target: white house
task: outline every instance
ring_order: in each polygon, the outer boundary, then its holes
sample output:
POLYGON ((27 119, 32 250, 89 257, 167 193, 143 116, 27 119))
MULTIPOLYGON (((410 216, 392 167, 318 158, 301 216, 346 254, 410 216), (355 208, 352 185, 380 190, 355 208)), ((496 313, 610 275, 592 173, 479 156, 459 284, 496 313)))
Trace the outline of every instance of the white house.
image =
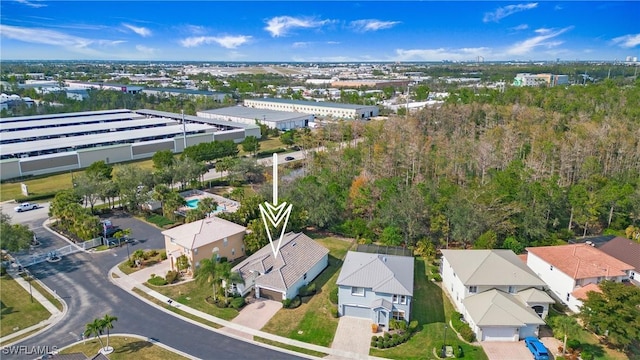
POLYGON ((628 280, 630 272, 633 271, 634 267, 611 256, 588 244, 568 244, 570 245, 535 247, 527 248, 527 266, 537 274, 548 286, 554 295, 574 312, 579 312, 582 305, 581 299, 586 295, 583 288, 591 284, 597 284, 605 280, 619 282, 628 280))
POLYGON ((271 246, 267 245, 238 264, 231 270, 238 272, 243 279, 244 284, 234 284, 237 292, 244 296, 254 288, 255 296, 280 301, 293 298, 298 294, 298 290, 309 283, 319 275, 328 266, 328 249, 302 233, 290 233, 285 234, 282 240, 277 257, 274 256, 271 246))
POLYGON ((442 286, 448 293, 453 303, 475 333, 478 340, 485 341, 516 341, 528 336, 537 336, 539 327, 545 324, 544 319, 548 313, 548 306, 555 301, 544 291, 545 283, 529 269, 521 259, 510 250, 442 250, 441 268, 442 286))

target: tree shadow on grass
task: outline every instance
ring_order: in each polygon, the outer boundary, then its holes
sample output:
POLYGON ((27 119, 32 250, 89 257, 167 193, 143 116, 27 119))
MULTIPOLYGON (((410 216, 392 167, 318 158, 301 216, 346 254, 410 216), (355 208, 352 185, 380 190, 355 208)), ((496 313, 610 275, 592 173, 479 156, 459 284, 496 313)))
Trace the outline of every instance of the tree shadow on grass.
POLYGON ((603 346, 598 344, 582 343, 580 343, 579 348, 580 348, 582 352, 586 352, 592 355, 597 358, 604 357, 605 353, 603 346))
POLYGON ((5 302, 0 301, 0 319, 3 318, 3 317, 11 314, 14 313, 14 308, 12 307, 8 307, 3 303, 5 302))
POLYGON ((114 353, 123 354, 130 354, 135 353, 142 350, 146 348, 149 348, 153 346, 153 344, 147 341, 140 340, 138 341, 130 342, 123 346, 114 349, 114 353))

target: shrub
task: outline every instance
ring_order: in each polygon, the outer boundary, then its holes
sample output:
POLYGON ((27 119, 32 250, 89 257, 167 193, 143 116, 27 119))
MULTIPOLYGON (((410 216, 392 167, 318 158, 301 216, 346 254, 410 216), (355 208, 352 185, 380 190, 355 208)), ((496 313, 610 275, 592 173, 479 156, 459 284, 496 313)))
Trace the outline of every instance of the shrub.
POLYGON ((434 273, 433 278, 436 282, 441 282, 442 280, 441 275, 439 274, 435 274, 434 273))
POLYGON ((377 340, 375 336, 373 338, 372 336, 371 343, 371 347, 375 347, 377 344, 377 340))
POLYGON ((384 340, 387 341, 391 338, 391 334, 389 334, 388 332, 384 334, 384 340))
POLYGON ((148 258, 154 257, 158 255, 160 253, 156 250, 149 250, 146 255, 147 255, 148 258))
POLYGON ((299 295, 302 296, 310 296, 315 294, 316 292, 316 287, 315 283, 311 283, 307 285, 300 288, 299 295))
POLYGON ((41 200, 50 199, 54 198, 57 193, 58 192, 46 192, 48 193, 35 194, 27 196, 16 197, 15 200, 17 203, 28 202, 33 202, 37 200, 41 200))
POLYGON ((149 284, 156 286, 162 286, 167 284, 167 282, 163 277, 157 276, 152 276, 148 281, 149 284))
POLYGON ((291 304, 291 299, 285 299, 281 302, 283 303, 283 307, 285 308, 289 308, 291 304))
POLYGON ((392 335, 392 338, 393 340, 397 340, 399 338, 399 334, 395 333, 392 335))
POLYGON ((592 360, 594 359, 594 355, 591 353, 586 351, 582 351, 580 354, 580 358, 583 360, 592 360))
POLYGON ((460 334, 465 341, 469 342, 473 342, 477 339, 475 334, 467 324, 464 324, 460 329, 460 334))
POLYGON ((232 299, 230 303, 230 307, 235 309, 239 309, 243 307, 245 305, 245 301, 244 297, 239 297, 232 299))
POLYGON ((165 250, 164 250, 160 252, 160 258, 162 261, 167 260, 167 255, 165 250))
POLYGON ((337 287, 333 289, 332 289, 329 295, 329 300, 330 298, 331 303, 336 304, 338 304, 338 289, 337 287))
POLYGON ((376 344, 376 346, 379 350, 380 349, 384 348, 384 343, 382 341, 378 341, 376 344))
POLYGON ((409 324, 409 331, 412 333, 416 331, 418 327, 418 323, 419 324, 417 320, 412 320, 409 324))
POLYGON ((220 257, 219 261, 220 263, 224 263, 228 262, 228 258, 226 257, 220 257))
POLYGON ((4 266, 0 266, 0 276, 4 276, 7 272, 5 267, 4 266))
POLYGON ((179 273, 175 271, 169 270, 166 275, 165 278, 167 283, 170 284, 174 283, 178 278, 179 274, 179 273))
POLYGON ((570 349, 576 350, 581 348, 580 343, 578 340, 574 339, 571 339, 567 341, 567 348, 570 349))
POLYGON ((339 315, 337 306, 335 306, 331 308, 331 313, 334 318, 338 318, 338 314, 339 315))

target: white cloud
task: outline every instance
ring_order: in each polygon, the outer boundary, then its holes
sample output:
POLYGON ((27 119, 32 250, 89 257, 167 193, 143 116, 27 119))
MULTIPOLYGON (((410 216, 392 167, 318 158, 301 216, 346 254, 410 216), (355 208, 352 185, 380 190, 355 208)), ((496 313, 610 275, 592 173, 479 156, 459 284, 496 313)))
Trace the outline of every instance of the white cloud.
POLYGON ((527 54, 537 47, 543 46, 549 48, 562 44, 562 41, 547 41, 554 38, 573 28, 572 26, 556 30, 554 29, 540 29, 534 30, 538 35, 520 42, 517 42, 506 50, 506 55, 523 55, 527 54))
POLYGON ((530 27, 526 24, 523 24, 510 28, 510 30, 519 31, 525 30, 529 28, 530 27))
POLYGON ((613 43, 619 45, 620 47, 627 48, 631 48, 640 45, 640 34, 629 34, 623 36, 617 37, 613 39, 612 38, 613 43))
POLYGON ((360 20, 350 21, 349 27, 353 29, 354 31, 359 32, 375 31, 384 29, 388 29, 400 23, 399 21, 383 21, 375 19, 364 19, 360 20))
POLYGON ((398 60, 403 61, 408 61, 412 60, 419 61, 439 61, 444 60, 459 61, 474 60, 476 56, 482 56, 487 58, 491 52, 491 49, 486 47, 479 47, 477 48, 470 48, 448 49, 444 48, 430 49, 410 49, 406 50, 402 49, 396 49, 396 55, 398 60))
POLYGON ((99 46, 115 46, 124 42, 121 40, 114 40, 92 39, 74 36, 54 30, 39 28, 30 28, 13 26, 0 24, 0 37, 30 43, 54 46, 63 48, 67 51, 98 57, 108 56, 109 54, 102 53, 90 46, 92 45, 99 46))
POLYGON ((298 28, 318 28, 332 22, 329 20, 315 20, 311 18, 299 18, 288 16, 278 16, 280 17, 275 17, 268 20, 265 29, 267 31, 274 37, 286 36, 291 29, 298 28))
POLYGON ((195 25, 186 25, 184 28, 190 33, 192 34, 199 35, 206 33, 206 31, 204 27, 203 26, 195 25))
POLYGON ((310 42, 294 42, 292 45, 293 48, 304 48, 310 45, 310 42))
POLYGON ((224 36, 220 37, 210 36, 205 36, 189 37, 182 40, 180 42, 183 47, 196 47, 201 45, 208 44, 216 43, 221 46, 228 49, 234 49, 239 46, 244 44, 251 40, 252 36, 237 35, 239 36, 224 36))
POLYGON ((27 0, 16 0, 14 1, 29 7, 36 8, 46 7, 47 5, 39 2, 40 0, 31 1, 27 0))
POLYGON ((154 48, 153 48, 142 45, 136 45, 136 47, 135 47, 137 51, 145 55, 153 55, 159 50, 154 48))
POLYGON ((533 9, 537 7, 538 3, 528 3, 529 4, 506 5, 508 6, 501 7, 497 9, 493 12, 485 13, 483 20, 483 22, 498 22, 502 19, 506 17, 519 12, 528 10, 533 9))
POLYGON ((147 28, 143 27, 139 27, 132 25, 124 23, 122 25, 137 34, 143 37, 148 37, 152 35, 152 31, 147 28))

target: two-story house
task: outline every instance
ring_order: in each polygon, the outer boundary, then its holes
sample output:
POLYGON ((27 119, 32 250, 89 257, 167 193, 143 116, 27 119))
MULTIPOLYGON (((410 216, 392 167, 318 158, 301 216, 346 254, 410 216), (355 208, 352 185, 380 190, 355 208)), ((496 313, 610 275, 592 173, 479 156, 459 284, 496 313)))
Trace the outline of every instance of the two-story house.
POLYGON ((201 260, 205 259, 225 257, 230 261, 245 256, 243 239, 246 231, 245 227, 217 217, 209 217, 204 219, 185 224, 162 232, 165 238, 165 244, 166 252, 171 264, 171 269, 175 271, 175 266, 177 258, 184 255, 188 258, 191 271, 199 266, 201 260))
POLYGON ((340 316, 352 316, 370 319, 374 323, 385 329, 389 329, 389 319, 409 321, 410 317, 414 282, 414 257, 366 253, 349 251, 346 256, 337 281, 338 289, 338 311, 340 316))
POLYGON ((476 335, 477 339, 483 341, 516 341, 528 336, 537 336, 539 327, 545 324, 544 319, 548 313, 548 306, 555 301, 545 291, 545 284, 512 250, 442 250, 441 266, 442 286, 449 295, 456 308, 462 315, 476 335))
POLYGON ((595 285, 605 280, 619 282, 627 280, 634 267, 603 252, 591 245, 586 244, 572 244, 556 246, 532 247, 527 248, 527 266, 533 270, 547 285, 554 295, 574 312, 579 312, 582 305, 582 300, 586 295, 585 286, 595 290, 595 285))

